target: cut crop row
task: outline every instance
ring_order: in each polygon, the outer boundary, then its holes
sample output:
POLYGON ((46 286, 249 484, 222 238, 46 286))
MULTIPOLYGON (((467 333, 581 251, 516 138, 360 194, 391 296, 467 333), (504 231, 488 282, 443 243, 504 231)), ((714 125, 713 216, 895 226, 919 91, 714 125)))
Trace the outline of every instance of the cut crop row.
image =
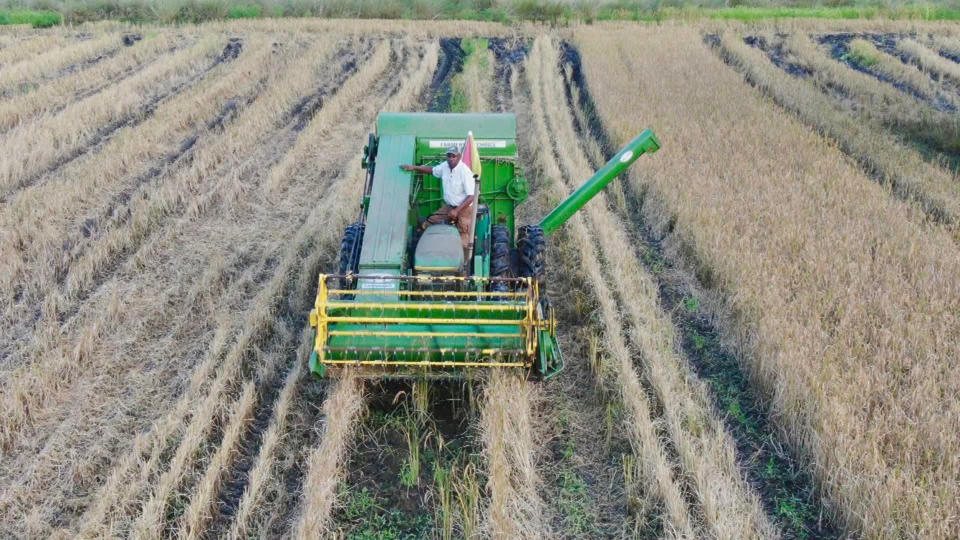
MULTIPOLYGON (((948 229, 955 231, 960 217, 960 189, 952 174, 937 165, 929 163, 919 154, 885 131, 882 126, 845 111, 831 98, 806 81, 793 78, 771 64, 766 56, 728 33, 720 38, 720 46, 726 60, 744 73, 750 83, 772 96, 777 103, 796 114, 812 127, 837 141, 841 148, 861 163, 868 172, 875 175, 899 197, 915 200, 929 216, 944 223, 948 229)), ((794 38, 788 45, 810 69, 817 73, 819 87, 839 87, 862 96, 870 103, 881 104, 907 112, 892 112, 899 125, 906 114, 913 115, 923 114, 902 95, 881 89, 880 85, 863 75, 837 65, 800 38, 794 38)))
POLYGON ((113 32, 95 38, 44 52, 28 60, 0 70, 0 98, 34 91, 49 80, 56 78, 58 74, 69 70, 73 65, 86 61, 91 62, 108 55, 114 54, 121 46, 121 37, 113 32))
POLYGON ((9 130, 37 116, 55 114, 77 100, 86 98, 129 77, 159 58, 162 54, 183 45, 183 41, 167 33, 162 33, 155 37, 124 48, 116 54, 85 69, 77 71, 54 81, 47 82, 40 87, 23 94, 0 101, 0 131, 9 130))
POLYGON ((742 78, 724 67, 690 31, 671 29, 669 33, 653 29, 625 34, 584 31, 579 38, 591 87, 604 89, 595 95, 599 113, 617 141, 624 141, 643 126, 654 125, 666 147, 630 176, 630 188, 642 199, 645 218, 666 238, 672 254, 693 271, 712 294, 704 303, 728 317, 719 319, 724 339, 735 345, 770 404, 771 413, 812 467, 828 511, 841 517, 848 533, 870 536, 949 536, 954 529, 959 471, 950 460, 959 408, 936 397, 960 392, 945 360, 956 356, 960 338, 954 306, 960 304, 960 252, 943 229, 917 224, 908 205, 894 199, 790 115, 772 109, 757 94, 744 94, 742 78), (664 44, 656 54, 632 55, 625 52, 664 44), (710 86, 689 84, 693 75, 710 78, 710 86), (625 54, 610 56, 613 47, 620 47, 625 54))
POLYGON ((188 49, 170 54, 160 61, 114 87, 80 101, 54 115, 38 118, 0 135, 0 142, 7 151, 0 158, 0 194, 6 197, 15 191, 35 182, 44 175, 84 153, 88 146, 96 144, 128 122, 137 123, 145 116, 150 114, 157 104, 186 86, 194 84, 215 65, 223 47, 222 41, 213 36, 188 49))
MULTIPOLYGON (((2 430, 5 444, 11 444, 13 435, 41 411, 43 401, 54 395, 64 372, 50 368, 51 355, 56 356, 59 342, 65 339, 64 315, 77 313, 83 298, 89 297, 96 275, 77 273, 86 265, 118 267, 117 255, 134 253, 136 242, 116 243, 115 236, 135 223, 133 210, 151 202, 169 206, 155 188, 146 196, 132 197, 143 184, 130 172, 151 175, 149 162, 132 171, 124 165, 124 156, 142 159, 179 148, 182 139, 213 116, 224 100, 224 93, 256 91, 256 81, 247 81, 246 72, 234 73, 226 72, 224 77, 183 96, 186 101, 198 106, 192 111, 182 110, 182 102, 175 100, 170 103, 170 108, 180 108, 183 113, 160 116, 142 126, 150 131, 132 130, 108 146, 110 152, 67 169, 57 182, 23 192, 3 220, 8 223, 12 234, 28 240, 21 251, 8 244, 3 249, 11 254, 4 261, 5 280, 30 288, 18 294, 20 301, 6 308, 4 316, 11 331, 5 345, 19 344, 4 380, 6 386, 15 378, 17 390, 5 398, 3 405, 8 413, 2 430), (33 328, 25 327, 35 309, 43 315, 33 328), (124 193, 129 203, 116 208, 117 196, 124 193), (74 244, 66 254, 61 243, 74 244), (63 275, 69 275, 70 279, 61 284, 63 275), (56 237, 59 243, 50 243, 56 237)), ((255 50, 236 67, 254 69, 264 67, 271 53, 257 54, 255 50)), ((80 326, 72 318, 65 323, 74 328, 80 326)), ((68 371, 78 368, 71 363, 62 367, 68 371)), ((253 46, 264 42, 255 39, 253 46)))

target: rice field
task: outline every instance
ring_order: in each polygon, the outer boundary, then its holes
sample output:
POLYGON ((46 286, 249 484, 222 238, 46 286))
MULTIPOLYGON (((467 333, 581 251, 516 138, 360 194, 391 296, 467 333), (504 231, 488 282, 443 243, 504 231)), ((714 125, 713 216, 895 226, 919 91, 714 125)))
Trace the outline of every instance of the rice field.
POLYGON ((951 538, 960 535, 960 381, 954 363, 960 352, 960 31, 944 23, 853 21, 607 23, 559 27, 462 22, 279 19, 133 28, 115 22, 49 29, 0 28, 0 356, 0 537, 108 537, 489 538, 951 538), (545 383, 494 370, 456 384, 312 378, 306 365, 311 335, 305 329, 319 273, 335 270, 343 228, 354 218, 362 193, 361 151, 380 111, 515 112, 521 163, 532 188, 519 222, 534 223, 645 127, 655 130, 663 147, 640 160, 549 239, 548 274, 568 369, 545 383))

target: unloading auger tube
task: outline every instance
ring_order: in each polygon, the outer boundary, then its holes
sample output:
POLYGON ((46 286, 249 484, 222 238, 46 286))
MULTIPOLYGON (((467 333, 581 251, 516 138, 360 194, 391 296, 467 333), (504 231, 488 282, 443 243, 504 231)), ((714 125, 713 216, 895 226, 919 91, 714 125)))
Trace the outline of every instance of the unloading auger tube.
POLYGON ((364 153, 363 164, 368 171, 359 221, 349 226, 341 247, 339 272, 320 275, 314 308, 309 317, 315 334, 308 366, 318 377, 335 376, 347 368, 364 377, 413 378, 465 378, 490 367, 520 370, 539 378, 548 378, 562 371, 565 362, 557 340, 555 313, 545 293, 545 238, 644 153, 657 151, 660 143, 649 129, 621 149, 596 173, 536 225, 514 228, 514 208, 527 197, 528 187, 517 164, 515 117, 511 114, 382 113, 364 153), (411 175, 399 169, 401 164, 436 164, 451 141, 462 141, 468 131, 472 131, 480 153, 479 203, 475 223, 474 249, 465 260, 458 231, 452 225, 433 225, 422 236, 416 233, 419 225, 442 205, 440 183, 430 175, 411 175), (396 202, 409 201, 406 208, 396 202))

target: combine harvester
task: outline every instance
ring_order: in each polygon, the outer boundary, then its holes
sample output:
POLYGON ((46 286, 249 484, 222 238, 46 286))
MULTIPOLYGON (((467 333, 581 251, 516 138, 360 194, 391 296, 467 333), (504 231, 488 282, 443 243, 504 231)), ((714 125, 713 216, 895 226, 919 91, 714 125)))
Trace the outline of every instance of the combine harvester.
POLYGON ((316 334, 308 366, 318 377, 335 376, 343 369, 355 370, 363 377, 415 378, 460 378, 484 368, 512 368, 546 380, 560 372, 565 365, 557 339, 555 313, 545 293, 546 238, 643 153, 656 151, 660 144, 649 129, 621 149, 611 160, 536 225, 515 227, 515 207, 527 198, 528 186, 517 164, 516 123, 514 114, 382 113, 364 151, 363 165, 367 172, 359 221, 347 227, 341 246, 339 274, 319 276, 319 288, 309 322, 316 334), (479 201, 471 206, 475 215, 472 247, 462 250, 460 234, 454 225, 436 223, 418 235, 420 224, 443 204, 440 178, 403 171, 401 164, 431 165, 442 161, 450 144, 465 145, 463 160, 477 174, 479 201))

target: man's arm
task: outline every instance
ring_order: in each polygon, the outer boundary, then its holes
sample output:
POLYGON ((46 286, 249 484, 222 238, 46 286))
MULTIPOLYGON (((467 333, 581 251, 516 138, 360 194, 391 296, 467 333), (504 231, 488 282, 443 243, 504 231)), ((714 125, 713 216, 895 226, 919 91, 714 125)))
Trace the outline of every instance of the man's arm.
POLYGON ((428 173, 433 174, 433 167, 427 166, 408 165, 404 164, 399 166, 405 171, 412 172, 428 173))
POLYGON ((475 199, 475 195, 468 195, 464 200, 459 206, 450 211, 448 215, 453 219, 457 219, 458 214, 469 206, 475 199))
POLYGON ((476 199, 475 188, 475 182, 472 173, 469 174, 461 172, 460 176, 460 180, 463 184, 464 191, 468 194, 467 196, 458 207, 450 211, 449 215, 456 220, 460 212, 469 207, 470 204, 476 199))

